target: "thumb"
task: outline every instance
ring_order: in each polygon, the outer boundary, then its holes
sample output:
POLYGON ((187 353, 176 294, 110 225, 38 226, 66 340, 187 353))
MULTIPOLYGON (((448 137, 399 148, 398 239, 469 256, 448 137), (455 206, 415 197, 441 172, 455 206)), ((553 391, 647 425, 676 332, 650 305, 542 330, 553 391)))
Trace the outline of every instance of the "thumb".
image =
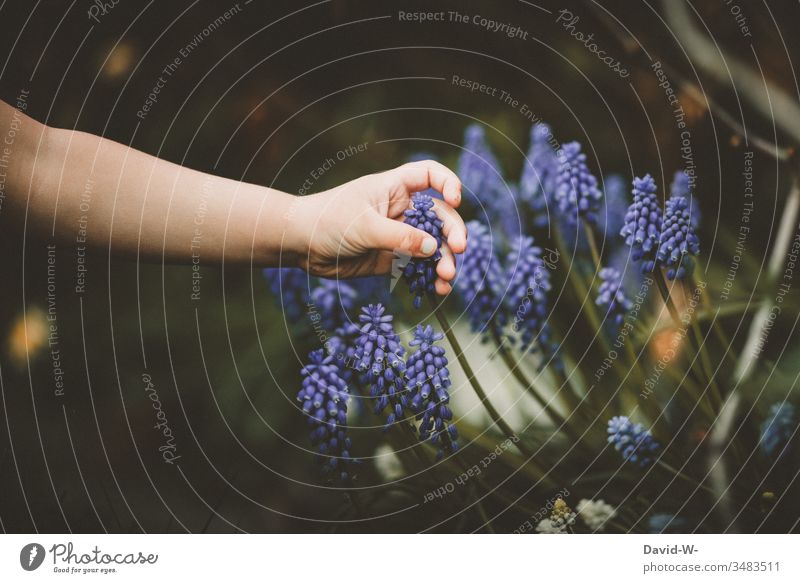
POLYGON ((398 252, 416 257, 427 257, 433 255, 438 247, 436 239, 424 231, 399 221, 386 218, 379 218, 371 230, 372 235, 368 244, 372 247, 394 252, 398 252))

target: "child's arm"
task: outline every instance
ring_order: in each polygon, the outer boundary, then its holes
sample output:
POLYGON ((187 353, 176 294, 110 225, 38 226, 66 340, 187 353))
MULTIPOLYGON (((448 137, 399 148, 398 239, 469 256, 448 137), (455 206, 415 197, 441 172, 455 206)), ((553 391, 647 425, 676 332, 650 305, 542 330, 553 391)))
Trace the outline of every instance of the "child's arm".
POLYGON ((49 128, 0 101, 0 135, 12 136, 2 212, 12 214, 17 225, 25 225, 29 236, 51 237, 71 246, 82 229, 86 230, 88 246, 139 259, 188 263, 196 253, 202 263, 233 263, 257 266, 298 265, 321 276, 342 277, 389 272, 394 250, 418 256, 430 255, 434 249, 423 248, 428 235, 401 222, 411 193, 431 186, 444 193, 447 204, 438 204, 450 246, 443 248, 443 260, 439 262, 437 290, 445 294, 456 271, 452 251, 463 252, 467 240, 463 223, 453 208, 460 203, 460 181, 450 170, 435 162, 415 162, 383 173, 366 176, 326 192, 299 198, 276 190, 210 175, 170 163, 117 143, 82 132, 49 128))

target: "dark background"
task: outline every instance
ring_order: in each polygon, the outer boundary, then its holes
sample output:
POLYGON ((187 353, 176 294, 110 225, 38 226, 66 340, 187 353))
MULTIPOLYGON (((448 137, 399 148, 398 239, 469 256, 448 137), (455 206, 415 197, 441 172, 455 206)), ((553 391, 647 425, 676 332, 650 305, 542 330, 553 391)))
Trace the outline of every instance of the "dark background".
MULTIPOLYGON (((122 0, 95 24, 87 16, 88 0, 73 2, 5 2, 0 10, 0 97, 11 104, 23 88, 30 91, 28 114, 50 125, 96 133, 195 169, 297 192, 310 171, 347 145, 369 142, 368 152, 340 163, 311 189, 316 192, 365 173, 392 167, 425 150, 454 168, 465 127, 476 119, 490 125, 489 138, 510 178, 519 175, 531 122, 495 98, 466 92, 449 83, 453 74, 506 89, 552 126, 559 141, 581 140, 597 175, 653 173, 663 191, 681 162, 679 132, 645 55, 611 35, 593 3, 538 2, 552 12, 567 6, 581 17, 579 28, 590 33, 632 72, 621 80, 554 22, 554 16, 521 1, 426 2, 340 1, 313 3, 254 0, 199 44, 169 79, 145 121, 136 116, 164 66, 210 23, 233 5, 222 2, 139 2, 122 0), (457 10, 514 23, 530 32, 527 42, 467 25, 398 23, 397 9, 457 10)), ((432 520, 421 509, 364 524, 334 524, 345 505, 343 493, 320 486, 294 399, 307 340, 277 310, 260 271, 203 268, 202 300, 192 302, 190 267, 145 265, 95 254, 89 261, 85 295, 73 293, 75 257, 71 249, 59 248, 57 280, 58 323, 66 381, 65 396, 54 397, 50 359, 37 325, 46 306, 47 242, 21 237, 21 227, 0 216, 2 230, 0 332, 2 337, 0 423, 0 518, 4 531, 216 531, 421 530, 432 520), (141 377, 145 370, 152 378, 178 443, 179 465, 164 464, 158 452, 159 438, 141 377)), ((712 111, 683 93, 682 102, 690 119, 703 220, 704 266, 710 279, 722 276, 731 255, 740 214, 742 147, 712 111)), ((792 58, 800 56, 796 31, 800 9, 795 1, 745 5, 760 65, 769 81, 796 95, 792 58)), ((701 85, 721 105, 740 115, 735 93, 695 71, 658 17, 659 6, 645 2, 600 2, 663 61, 701 85)), ((746 265, 737 281, 739 295, 753 289, 789 180, 770 157, 755 153, 757 205, 746 265)), ((722 2, 695 2, 719 45, 753 65, 753 53, 722 2)), ((774 127, 742 106, 748 129, 773 138, 774 127)), ((368 466, 361 474, 365 488, 381 482, 368 466)), ((778 348, 789 332, 780 323, 773 337, 778 348)), ((444 531, 461 528, 455 521, 440 526, 444 531)))

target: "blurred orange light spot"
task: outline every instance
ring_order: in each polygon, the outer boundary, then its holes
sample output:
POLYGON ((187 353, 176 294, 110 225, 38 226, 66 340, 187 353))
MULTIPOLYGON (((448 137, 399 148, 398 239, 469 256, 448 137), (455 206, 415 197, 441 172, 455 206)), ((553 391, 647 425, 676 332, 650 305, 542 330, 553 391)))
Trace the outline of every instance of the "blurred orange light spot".
POLYGON ((29 358, 34 358, 47 342, 48 334, 48 327, 44 311, 38 308, 31 308, 24 314, 20 314, 13 323, 9 332, 8 343, 9 357, 19 366, 23 366, 29 358))
POLYGON ((657 333, 652 339, 650 343, 650 349, 652 357, 656 360, 666 363, 670 363, 676 359, 680 354, 682 350, 684 342, 684 337, 677 328, 669 328, 657 333))
POLYGON ((120 77, 128 73, 132 65, 134 58, 134 48, 128 43, 121 42, 113 50, 106 60, 103 71, 106 77, 113 78, 120 77))

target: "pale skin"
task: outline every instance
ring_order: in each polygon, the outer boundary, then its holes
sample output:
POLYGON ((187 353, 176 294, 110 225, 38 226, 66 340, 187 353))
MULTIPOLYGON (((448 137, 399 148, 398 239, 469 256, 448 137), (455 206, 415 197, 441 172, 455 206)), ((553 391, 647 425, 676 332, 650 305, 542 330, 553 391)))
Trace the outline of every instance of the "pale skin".
POLYGON ((444 200, 435 200, 435 208, 445 227, 435 289, 441 295, 449 294, 456 271, 454 255, 466 249, 466 228, 456 209, 461 203, 461 182, 450 169, 434 161, 412 162, 384 172, 363 176, 330 190, 302 197, 185 168, 104 138, 81 132, 47 127, 0 100, 0 137, 12 135, 2 211, 15 219, 7 224, 25 225, 29 237, 40 237, 70 245, 75 243, 81 216, 86 215, 87 245, 92 249, 145 261, 190 264, 194 253, 203 264, 235 264, 255 267, 274 266, 298 266, 320 277, 339 278, 388 274, 397 255, 430 256, 436 251, 434 238, 402 222, 412 194, 432 187, 443 194, 444 200))

